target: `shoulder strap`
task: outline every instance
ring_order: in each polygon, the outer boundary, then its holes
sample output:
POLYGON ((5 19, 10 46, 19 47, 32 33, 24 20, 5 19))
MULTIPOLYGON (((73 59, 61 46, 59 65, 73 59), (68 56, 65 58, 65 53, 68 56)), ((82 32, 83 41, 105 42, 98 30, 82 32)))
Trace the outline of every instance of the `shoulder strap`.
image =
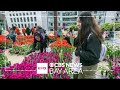
POLYGON ((92 31, 88 36, 87 40, 87 42, 92 34, 92 31))

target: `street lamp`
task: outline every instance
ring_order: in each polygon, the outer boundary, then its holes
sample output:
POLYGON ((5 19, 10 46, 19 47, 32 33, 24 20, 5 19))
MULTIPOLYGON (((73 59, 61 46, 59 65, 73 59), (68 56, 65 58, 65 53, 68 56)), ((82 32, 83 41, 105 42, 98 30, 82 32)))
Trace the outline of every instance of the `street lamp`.
POLYGON ((57 11, 54 11, 54 36, 57 31, 57 11))

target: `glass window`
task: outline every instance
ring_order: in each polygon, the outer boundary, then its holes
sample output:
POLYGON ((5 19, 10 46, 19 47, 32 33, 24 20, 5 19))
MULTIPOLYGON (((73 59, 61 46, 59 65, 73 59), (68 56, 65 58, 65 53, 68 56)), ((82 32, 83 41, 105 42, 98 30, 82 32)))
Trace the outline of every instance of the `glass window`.
POLYGON ((22 16, 20 19, 21 22, 24 22, 22 20, 22 16))
POLYGON ((17 18, 17 22, 19 22, 19 18, 17 18))
POLYGON ((20 24, 18 24, 19 29, 20 28, 20 24))
POLYGON ((12 23, 12 28, 14 26, 12 23))
POLYGON ((36 12, 34 12, 34 15, 36 15, 36 12))
POLYGON ((37 23, 35 23, 35 26, 37 26, 37 23))
POLYGON ((53 23, 51 23, 51 26, 53 26, 53 23))
POLYGON ((23 24, 20 25, 23 27, 23 24))
POLYGON ((37 21, 36 18, 37 17, 34 17, 34 21, 37 21))
POLYGON ((11 14, 8 15, 13 16, 11 14))
POLYGON ((29 15, 27 12, 26 15, 29 15))
POLYGON ((31 20, 33 23, 33 18, 31 16, 31 20))
POLYGON ((24 16, 24 22, 26 22, 26 18, 24 16))
POLYGON ((12 18, 10 18, 11 20, 11 22, 13 22, 12 18))
POLYGON ((16 22, 16 19, 14 17, 14 22, 16 22))
POLYGON ((27 22, 29 22, 29 17, 27 17, 27 22))
POLYGON ((16 16, 18 16, 18 13, 16 13, 16 16))
POLYGON ((32 12, 30 12, 30 15, 32 15, 32 12))
POLYGON ((18 14, 21 16, 21 13, 18 14))
POLYGON ((25 29, 27 27, 26 23, 25 25, 25 29))
POLYGON ((25 13, 22 14, 25 15, 25 13))
POLYGON ((29 29, 30 28, 30 24, 28 24, 29 29))

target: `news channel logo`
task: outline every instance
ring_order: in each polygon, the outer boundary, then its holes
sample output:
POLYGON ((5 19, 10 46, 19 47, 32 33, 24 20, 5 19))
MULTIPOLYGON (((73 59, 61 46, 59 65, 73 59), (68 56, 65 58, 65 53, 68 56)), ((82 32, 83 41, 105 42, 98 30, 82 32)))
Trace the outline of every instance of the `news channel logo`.
POLYGON ((37 63, 37 74, 48 74, 48 63, 37 63))
MULTIPOLYGON (((80 63, 48 63, 50 64, 46 63, 37 63, 37 74, 48 74, 49 72, 47 71, 52 69, 53 71, 53 66, 55 68, 63 67, 67 67, 72 68, 68 70, 70 70, 70 71, 67 72, 71 72, 71 71, 71 69, 74 73, 74 71, 78 71, 82 72, 82 64, 80 63), (49 68, 48 69, 48 67, 49 67, 49 68)), ((55 71, 54 69, 54 73, 59 71, 61 70, 57 69, 55 71)))

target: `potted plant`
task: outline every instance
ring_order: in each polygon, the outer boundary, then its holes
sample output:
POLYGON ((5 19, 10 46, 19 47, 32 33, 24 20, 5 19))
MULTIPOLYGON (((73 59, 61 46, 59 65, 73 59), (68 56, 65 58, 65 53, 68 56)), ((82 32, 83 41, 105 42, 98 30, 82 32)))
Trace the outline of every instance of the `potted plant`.
POLYGON ((101 28, 108 33, 108 37, 111 39, 114 38, 114 30, 113 32, 114 28, 114 23, 106 23, 102 25, 101 28))
POLYGON ((120 23, 116 23, 114 24, 115 30, 115 31, 119 31, 120 29, 120 23))

